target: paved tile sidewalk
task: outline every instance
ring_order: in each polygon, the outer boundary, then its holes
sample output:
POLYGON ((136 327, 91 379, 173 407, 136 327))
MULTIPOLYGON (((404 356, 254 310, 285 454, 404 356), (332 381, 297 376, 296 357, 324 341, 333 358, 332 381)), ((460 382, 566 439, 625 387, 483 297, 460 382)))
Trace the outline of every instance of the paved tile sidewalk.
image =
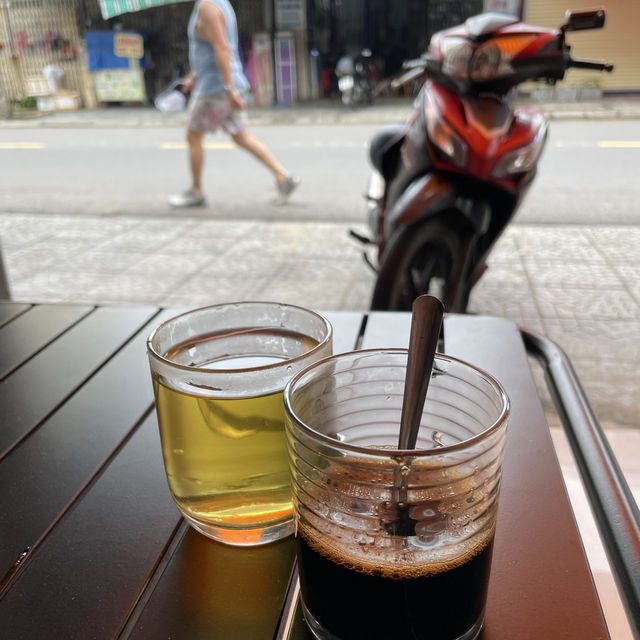
MULTIPOLYGON (((32 214, 0 214, 0 232, 13 298, 26 300, 104 303, 149 303, 168 306, 205 305, 232 299, 279 299, 321 309, 367 309, 374 277, 361 258, 359 246, 347 236, 349 225, 329 222, 236 221, 182 217, 177 225, 175 218, 53 216, 32 214)), ((557 341, 567 351, 584 383, 600 420, 608 427, 637 427, 638 402, 635 396, 640 383, 640 227, 515 225, 509 227, 492 256, 489 270, 472 294, 470 311, 504 316, 557 341)))

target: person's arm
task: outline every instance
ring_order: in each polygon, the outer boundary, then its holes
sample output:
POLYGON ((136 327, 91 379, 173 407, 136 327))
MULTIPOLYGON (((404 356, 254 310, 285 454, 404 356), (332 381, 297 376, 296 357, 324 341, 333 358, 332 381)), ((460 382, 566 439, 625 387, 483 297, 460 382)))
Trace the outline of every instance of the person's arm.
POLYGON ((187 92, 191 92, 195 88, 196 82, 196 75, 194 71, 190 71, 182 80, 183 89, 187 92))
POLYGON ((222 11, 214 4, 207 2, 202 2, 199 6, 195 29, 197 35, 206 40, 212 45, 220 71, 230 105, 234 108, 242 109, 246 107, 241 95, 233 85, 233 79, 231 69, 231 51, 226 34, 225 21, 222 11))

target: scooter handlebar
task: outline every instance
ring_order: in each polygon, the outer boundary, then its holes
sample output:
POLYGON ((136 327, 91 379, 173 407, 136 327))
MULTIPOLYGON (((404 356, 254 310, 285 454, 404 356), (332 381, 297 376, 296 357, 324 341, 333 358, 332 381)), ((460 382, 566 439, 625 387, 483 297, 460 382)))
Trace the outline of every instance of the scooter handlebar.
POLYGON ((569 62, 569 67, 586 69, 600 71, 608 72, 612 72, 615 66, 611 63, 604 61, 581 59, 575 59, 571 58, 569 62))
POLYGON ((410 69, 396 78, 391 82, 391 86, 394 90, 414 80, 421 76, 425 73, 425 67, 424 63, 419 66, 414 67, 410 69))
POLYGON ((407 70, 416 68, 420 67, 424 67, 425 63, 424 57, 419 58, 406 60, 402 63, 402 68, 407 70))

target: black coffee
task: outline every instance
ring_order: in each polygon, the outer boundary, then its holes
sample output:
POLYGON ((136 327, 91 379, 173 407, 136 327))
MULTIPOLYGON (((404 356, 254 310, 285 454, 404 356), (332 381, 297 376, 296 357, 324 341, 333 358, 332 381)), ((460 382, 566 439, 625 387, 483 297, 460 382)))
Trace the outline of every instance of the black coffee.
POLYGON ((323 627, 342 640, 451 640, 463 634, 481 619, 487 591, 493 543, 492 535, 484 545, 472 549, 458 561, 450 563, 437 572, 431 574, 428 567, 408 567, 399 569, 367 568, 355 568, 355 562, 339 552, 334 553, 325 546, 312 545, 299 533, 297 537, 298 558, 303 600, 308 610, 323 627))

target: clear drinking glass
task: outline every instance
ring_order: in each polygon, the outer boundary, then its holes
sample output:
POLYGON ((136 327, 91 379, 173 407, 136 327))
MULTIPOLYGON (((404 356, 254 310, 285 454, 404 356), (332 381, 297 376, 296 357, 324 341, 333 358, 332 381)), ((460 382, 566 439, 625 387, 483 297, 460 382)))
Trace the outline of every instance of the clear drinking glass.
POLYGON ((397 446, 407 355, 406 350, 365 350, 330 357, 297 374, 285 388, 287 439, 292 477, 299 575, 304 616, 316 638, 330 640, 409 638, 429 640, 471 640, 479 635, 483 620, 495 528, 502 459, 509 405, 505 392, 495 378, 468 364, 441 354, 436 356, 415 450, 397 450, 397 446))
POLYGON ((284 429, 283 388, 292 376, 320 358, 330 355, 332 348, 332 327, 326 319, 310 310, 290 305, 266 302, 241 302, 208 307, 187 312, 163 323, 152 332, 147 344, 164 460, 170 491, 182 514, 194 528, 208 536, 228 544, 248 546, 262 544, 284 537, 293 531, 291 496, 284 429))

